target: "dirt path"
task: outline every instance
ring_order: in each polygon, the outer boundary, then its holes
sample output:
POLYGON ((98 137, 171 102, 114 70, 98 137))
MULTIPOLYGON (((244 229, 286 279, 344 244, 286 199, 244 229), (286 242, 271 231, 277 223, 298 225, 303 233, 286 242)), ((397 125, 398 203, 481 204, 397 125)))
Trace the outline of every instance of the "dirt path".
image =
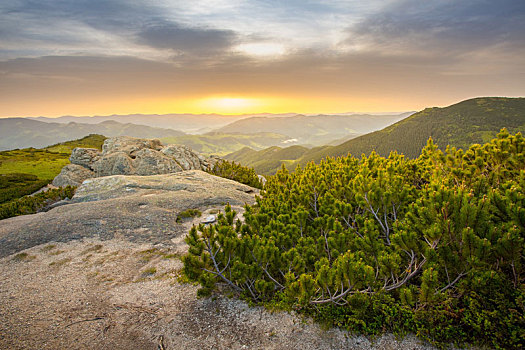
POLYGON ((372 345, 365 337, 351 337, 338 330, 323 331, 318 326, 286 313, 270 313, 260 308, 250 308, 244 302, 220 296, 206 299, 196 299, 196 286, 177 282, 181 268, 180 253, 163 245, 140 244, 119 240, 88 239, 64 243, 49 243, 0 259, 0 345, 1 349, 298 349, 413 349, 424 348, 412 337, 399 342, 391 336, 385 336, 372 345))

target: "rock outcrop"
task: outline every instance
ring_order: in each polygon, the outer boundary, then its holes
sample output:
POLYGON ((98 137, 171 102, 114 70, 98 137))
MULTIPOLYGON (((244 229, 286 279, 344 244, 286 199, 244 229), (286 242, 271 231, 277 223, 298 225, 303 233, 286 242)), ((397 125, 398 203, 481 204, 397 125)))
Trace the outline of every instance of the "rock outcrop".
POLYGON ((220 159, 216 157, 206 157, 193 151, 186 146, 174 145, 163 146, 158 139, 142 139, 124 136, 107 139, 104 143, 102 152, 89 148, 74 148, 70 158, 71 164, 63 168, 61 172, 53 181, 54 186, 64 186, 68 185, 79 186, 85 179, 96 177, 116 175, 138 175, 143 176, 174 173, 186 170, 205 170, 215 164, 220 159))
POLYGON ((70 157, 70 162, 73 164, 79 165, 91 170, 92 170, 92 164, 97 161, 100 157, 101 153, 99 150, 92 148, 74 148, 70 157))
POLYGON ((160 151, 167 156, 178 160, 179 165, 185 170, 197 169, 202 168, 205 157, 192 151, 189 147, 185 146, 172 145, 168 145, 160 151))
POLYGON ((51 185, 58 187, 73 186, 78 186, 86 179, 94 177, 94 172, 80 165, 74 164, 68 164, 62 168, 60 174, 56 176, 51 185))
POLYGON ((134 173, 133 161, 126 153, 122 152, 115 152, 103 155, 102 155, 100 159, 92 165, 93 168, 97 177, 102 176, 106 176, 118 174, 119 175, 130 175, 134 173))
MULTIPOLYGON (((21 216, 4 220, 0 226, 0 257, 40 244, 52 241, 67 241, 84 237, 98 237, 102 239, 125 238, 134 242, 169 243, 172 238, 184 236, 189 228, 176 222, 178 212, 189 208, 196 209, 205 214, 208 209, 222 210, 227 202, 242 212, 244 203, 253 204, 258 190, 234 181, 215 176, 199 170, 191 170, 170 174, 146 176, 129 176, 117 175, 88 179, 77 189, 73 198, 65 205, 56 207, 47 212, 21 216)), ((197 225, 201 219, 196 219, 197 225)))

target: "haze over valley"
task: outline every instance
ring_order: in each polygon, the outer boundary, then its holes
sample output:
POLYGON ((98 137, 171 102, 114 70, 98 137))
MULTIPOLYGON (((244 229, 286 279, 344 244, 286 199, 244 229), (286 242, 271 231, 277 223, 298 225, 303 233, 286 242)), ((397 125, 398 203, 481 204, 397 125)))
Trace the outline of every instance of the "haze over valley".
POLYGON ((319 115, 309 116, 290 114, 278 115, 266 114, 262 116, 242 115, 235 116, 225 115, 119 115, 99 117, 21 118, 0 118, 0 150, 31 147, 43 147, 57 143, 83 137, 92 134, 101 134, 109 137, 122 135, 146 138, 159 138, 168 143, 185 144, 202 153, 224 155, 248 147, 258 150, 272 146, 303 145, 309 147, 322 145, 332 142, 339 143, 366 133, 380 129, 408 116, 410 112, 399 114, 375 115, 356 114, 342 115, 319 115))

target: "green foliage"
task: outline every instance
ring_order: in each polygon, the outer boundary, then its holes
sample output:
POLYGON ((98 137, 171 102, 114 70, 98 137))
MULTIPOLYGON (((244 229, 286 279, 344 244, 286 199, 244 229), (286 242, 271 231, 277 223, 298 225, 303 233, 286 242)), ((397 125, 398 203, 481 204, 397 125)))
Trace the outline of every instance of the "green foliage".
POLYGON ((20 174, 28 174, 36 176, 42 180, 52 180, 55 176, 59 174, 62 167, 68 164, 70 153, 61 153, 49 151, 45 149, 39 149, 30 148, 26 149, 20 149, 0 152, 0 174, 11 174, 15 173, 20 174))
POLYGON ((182 222, 183 220, 184 219, 191 218, 199 216, 201 216, 202 213, 197 209, 188 209, 181 212, 177 215, 176 222, 182 222))
MULTIPOLYGON (((17 215, 24 213, 34 213, 41 205, 41 199, 29 198, 19 201, 14 201, 27 195, 34 193, 51 182, 53 178, 59 174, 63 166, 68 165, 71 152, 75 147, 97 148, 101 150, 103 142, 106 138, 101 135, 92 134, 80 139, 61 143, 41 149, 30 148, 24 149, 18 149, 0 152, 0 204, 5 204, 1 210, 0 218, 4 218, 17 215), (11 204, 6 202, 13 201, 11 204)), ((55 197, 59 198, 60 194, 54 194, 50 191, 49 196, 43 199, 49 200, 55 197)))
POLYGON ((220 160, 215 164, 213 168, 209 170, 211 174, 236 181, 253 187, 261 189, 263 186, 262 182, 259 179, 253 168, 244 167, 234 162, 230 162, 225 160, 220 160))
POLYGON ((385 158, 375 153, 360 159, 351 157, 329 158, 317 165, 310 163, 290 174, 284 167, 269 179, 255 205, 246 207, 244 224, 234 220, 236 213, 228 206, 215 225, 194 227, 188 236, 189 254, 184 257, 184 272, 188 278, 201 284, 200 295, 209 295, 217 283, 223 283, 245 297, 257 302, 287 305, 310 314, 323 322, 368 334, 390 331, 400 335, 410 331, 436 344, 471 343, 500 348, 518 348, 524 346, 525 330, 525 140, 519 133, 513 136, 503 129, 495 139, 484 145, 474 145, 465 152, 449 147, 444 153, 430 140, 417 159, 408 159, 394 152, 385 158))
POLYGON ((96 134, 92 134, 76 140, 68 141, 56 144, 51 146, 45 147, 46 150, 53 152, 66 153, 70 154, 73 149, 77 147, 86 148, 93 148, 101 150, 104 142, 107 138, 105 136, 96 134))
POLYGON ((35 192, 49 183, 49 180, 40 180, 37 176, 30 174, 26 174, 13 173, 9 174, 0 174, 0 204, 4 203, 9 201, 35 192))
POLYGON ((3 219, 15 216, 35 213, 53 203, 66 198, 72 198, 73 195, 76 188, 74 187, 68 186, 63 188, 53 189, 35 194, 26 196, 1 204, 0 205, 0 220, 3 219))

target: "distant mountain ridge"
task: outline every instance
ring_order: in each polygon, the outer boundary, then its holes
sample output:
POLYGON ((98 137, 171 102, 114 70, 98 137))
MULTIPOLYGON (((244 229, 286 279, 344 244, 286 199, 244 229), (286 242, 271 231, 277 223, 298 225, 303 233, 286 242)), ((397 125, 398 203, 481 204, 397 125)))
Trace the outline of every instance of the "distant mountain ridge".
MULTIPOLYGON (((95 124, 106 121, 114 121, 122 123, 130 123, 156 127, 173 129, 182 131, 186 133, 199 134, 205 133, 224 126, 238 120, 255 116, 267 116, 273 114, 265 113, 259 114, 233 115, 209 114, 139 114, 119 115, 97 116, 64 116, 55 118, 43 117, 29 117, 29 119, 46 122, 59 123, 66 123, 73 122, 91 124, 95 124)), ((288 113, 286 114, 281 114, 278 116, 292 116, 297 113, 288 113)))
POLYGON ((272 174, 284 163, 291 171, 299 164, 303 165, 311 161, 318 162, 329 156, 335 157, 350 154, 359 157, 363 154, 368 155, 373 151, 385 156, 394 150, 413 158, 418 156, 430 136, 442 150, 448 145, 464 149, 475 143, 481 144, 491 140, 502 128, 506 128, 510 133, 525 132, 525 98, 482 97, 466 100, 450 106, 441 108, 427 108, 381 130, 357 137, 336 146, 322 146, 298 153, 296 159, 284 158, 278 159, 278 155, 286 152, 286 148, 277 150, 273 147, 272 152, 242 150, 226 156, 227 159, 237 161, 246 166, 253 166, 255 170, 263 174, 272 174))
POLYGON ((245 147, 250 147, 257 150, 276 145, 286 145, 285 141, 291 138, 286 135, 271 133, 239 134, 231 134, 209 133, 198 135, 190 135, 177 130, 153 127, 128 123, 123 124, 112 120, 108 120, 94 124, 87 124, 74 122, 58 123, 43 122, 25 118, 6 118, 0 120, 0 151, 5 150, 30 147, 39 148, 92 134, 100 134, 108 137, 121 136, 129 136, 141 138, 156 138, 167 144, 173 144, 186 145, 199 152, 207 154, 224 155, 245 147))
POLYGON ((377 115, 365 114, 337 115, 297 115, 285 118, 275 117, 253 117, 240 120, 234 122, 216 130, 217 132, 230 133, 243 133, 264 132, 279 133, 288 135, 293 139, 293 143, 304 145, 311 145, 315 146, 327 144, 337 139, 346 139, 359 136, 382 128, 407 117, 414 112, 406 112, 398 114, 377 115))
POLYGON ((130 136, 142 138, 158 138, 167 143, 185 144, 202 153, 221 155, 225 155, 245 147, 259 150, 273 146, 305 145, 310 146, 345 141, 350 138, 356 137, 366 131, 390 124, 411 113, 380 115, 318 115, 306 116, 293 113, 279 114, 262 113, 260 114, 234 115, 204 114, 200 115, 182 114, 148 115, 136 114, 86 117, 66 116, 55 118, 40 117, 16 118, 0 118, 0 138, 0 150, 31 147, 43 147, 47 145, 82 137, 91 134, 101 134, 108 137, 119 136, 130 136))
POLYGON ((65 141, 81 138, 90 134, 100 134, 109 137, 123 135, 144 138, 151 138, 174 137, 185 135, 183 132, 171 129, 166 129, 128 123, 123 124, 113 121, 107 121, 97 124, 88 124, 72 122, 66 123, 48 123, 26 118, 6 118, 0 120, 0 150, 32 147, 39 148, 65 141))

